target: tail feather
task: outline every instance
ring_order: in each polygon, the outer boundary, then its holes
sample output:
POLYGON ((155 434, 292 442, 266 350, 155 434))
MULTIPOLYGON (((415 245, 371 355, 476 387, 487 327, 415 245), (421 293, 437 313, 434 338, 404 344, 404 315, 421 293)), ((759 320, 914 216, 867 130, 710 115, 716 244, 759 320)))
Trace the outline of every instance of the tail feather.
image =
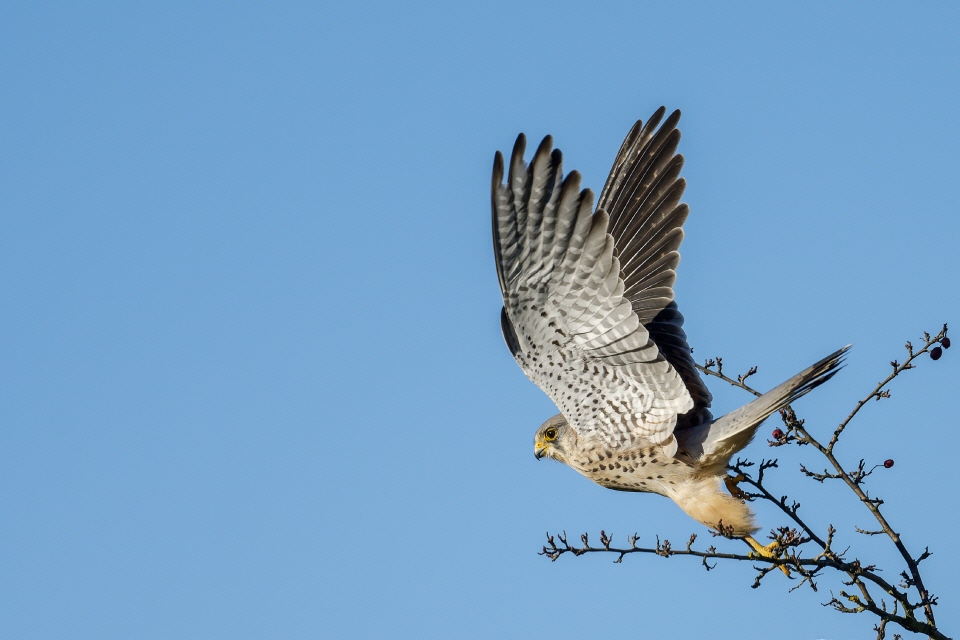
POLYGON ((774 412, 790 404, 831 378, 842 368, 843 357, 852 345, 848 345, 824 358, 748 404, 706 425, 678 433, 681 439, 679 445, 703 467, 719 466, 722 470, 733 455, 751 441, 761 423, 774 412))

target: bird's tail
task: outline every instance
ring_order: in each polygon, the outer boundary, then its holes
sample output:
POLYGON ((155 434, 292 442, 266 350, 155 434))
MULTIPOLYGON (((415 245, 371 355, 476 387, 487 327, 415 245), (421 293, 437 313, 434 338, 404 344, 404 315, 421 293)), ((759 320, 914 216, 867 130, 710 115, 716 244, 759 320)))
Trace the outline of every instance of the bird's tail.
POLYGON ((824 358, 748 404, 702 427, 690 430, 688 444, 685 448, 703 467, 726 466, 731 457, 751 441, 761 423, 774 412, 793 402, 834 376, 841 368, 844 354, 851 348, 850 344, 824 358))

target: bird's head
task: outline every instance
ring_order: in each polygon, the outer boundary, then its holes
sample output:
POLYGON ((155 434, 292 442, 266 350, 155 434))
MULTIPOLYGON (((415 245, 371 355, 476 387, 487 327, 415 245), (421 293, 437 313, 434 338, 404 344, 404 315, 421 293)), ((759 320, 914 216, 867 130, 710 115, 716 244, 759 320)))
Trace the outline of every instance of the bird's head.
POLYGON ((566 463, 567 455, 575 451, 577 438, 577 434, 562 415, 558 414, 544 422, 538 429, 535 435, 534 443, 535 455, 537 459, 549 457, 566 463))

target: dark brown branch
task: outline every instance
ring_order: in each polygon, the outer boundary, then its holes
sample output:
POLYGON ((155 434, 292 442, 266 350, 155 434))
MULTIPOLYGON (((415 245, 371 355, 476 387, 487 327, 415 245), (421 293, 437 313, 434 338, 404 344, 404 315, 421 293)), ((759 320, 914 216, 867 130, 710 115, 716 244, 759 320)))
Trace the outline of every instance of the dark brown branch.
MULTIPOLYGON (((900 374, 917 366, 914 361, 927 352, 936 361, 950 345, 945 324, 937 335, 924 334, 922 347, 915 351, 910 341, 905 344, 909 356, 902 364, 895 360, 891 362, 892 371, 867 396, 860 400, 834 431, 826 445, 814 437, 789 406, 780 411, 786 430, 776 429, 768 445, 778 447, 788 444, 809 445, 825 456, 829 466, 821 472, 811 471, 801 464, 801 473, 822 483, 827 480, 842 480, 880 523, 880 530, 872 531, 855 528, 858 533, 871 536, 886 534, 894 543, 907 566, 899 586, 891 584, 879 576, 877 567, 845 559, 846 551, 837 552, 832 548, 836 531, 831 525, 822 537, 798 515, 800 504, 783 496, 777 497, 764 486, 764 471, 777 467, 777 460, 761 461, 754 479, 748 471, 754 464, 740 459, 730 469, 736 473, 736 481, 752 486, 752 492, 734 492, 747 500, 763 500, 774 504, 800 529, 778 528, 769 536, 776 542, 777 556, 770 557, 719 552, 712 546, 704 550, 694 549, 694 534, 683 549, 674 549, 668 540, 657 540, 655 547, 638 547, 636 534, 628 538, 629 548, 613 548, 611 538, 601 530, 601 548, 590 547, 586 533, 581 537, 582 547, 568 544, 566 535, 550 536, 541 553, 555 561, 566 552, 576 556, 597 552, 618 554, 615 562, 621 563, 625 556, 634 553, 655 554, 665 558, 680 555, 699 557, 706 570, 716 568, 707 560, 752 562, 757 573, 753 586, 757 588, 763 578, 778 567, 787 567, 802 579, 790 591, 806 584, 817 590, 815 579, 826 569, 835 569, 848 578, 843 583, 855 591, 841 590, 824 605, 846 613, 868 612, 878 616, 879 622, 874 628, 880 640, 885 639, 887 625, 892 622, 907 630, 934 638, 948 638, 937 628, 932 608, 937 602, 923 584, 918 565, 931 555, 928 548, 915 560, 879 509, 884 501, 869 495, 863 487, 866 479, 880 466, 891 467, 892 461, 868 468, 862 458, 853 471, 847 472, 834 453, 842 434, 867 402, 891 397, 888 385, 900 374), (891 607, 873 597, 870 587, 880 589, 893 599, 891 607), (809 544, 815 544, 819 550, 814 557, 802 558, 802 549, 809 544), (923 609, 925 621, 919 620, 914 613, 919 609, 923 609), (917 601, 910 600, 911 589, 920 597, 917 601)), ((721 379, 756 396, 763 395, 745 382, 758 371, 754 366, 734 379, 723 373, 723 359, 718 357, 696 366, 703 374, 721 379)), ((721 524, 714 535, 729 536, 721 524)))
MULTIPOLYGON (((555 535, 547 534, 547 543, 539 553, 555 561, 566 553, 577 556, 593 553, 612 553, 618 555, 613 563, 622 563, 624 556, 637 553, 657 555, 666 558, 677 556, 699 557, 708 572, 716 566, 707 564, 708 559, 749 562, 761 565, 753 567, 757 572, 752 588, 759 587, 762 579, 777 567, 784 566, 799 574, 803 580, 792 591, 806 583, 816 592, 817 588, 813 580, 823 569, 832 568, 847 574, 852 579, 845 584, 858 586, 861 596, 840 591, 843 600, 834 597, 824 605, 846 613, 871 612, 906 629, 942 640, 950 640, 931 624, 918 620, 909 613, 920 605, 908 604, 907 615, 898 615, 879 606, 870 595, 864 580, 875 583, 889 593, 895 594, 895 599, 902 603, 906 596, 877 576, 874 567, 861 565, 859 561, 847 562, 842 559, 842 554, 836 554, 829 550, 829 542, 825 544, 825 552, 813 558, 802 558, 793 552, 777 558, 759 556, 753 553, 743 554, 721 552, 712 546, 703 551, 692 548, 697 535, 692 534, 684 549, 675 549, 669 541, 657 539, 654 547, 642 547, 637 545, 639 538, 636 533, 627 537, 628 547, 612 547, 612 537, 602 530, 600 536, 602 547, 591 547, 587 533, 580 536, 582 547, 569 544, 566 532, 555 535)), ((775 537, 782 547, 788 549, 799 547, 812 540, 798 535, 795 530, 781 528, 775 537)), ((831 526, 829 540, 833 538, 834 531, 831 526)))
POLYGON ((832 451, 842 433, 850 422, 857 414, 863 406, 873 399, 890 398, 890 393, 884 391, 884 387, 904 371, 915 368, 913 361, 922 354, 928 353, 933 346, 942 342, 947 333, 947 324, 944 324, 942 329, 937 335, 932 337, 924 333, 925 343, 920 351, 914 352, 912 343, 908 341, 905 346, 908 352, 908 359, 901 365, 895 360, 891 362, 893 370, 883 381, 879 382, 870 394, 860 400, 848 416, 836 429, 827 447, 828 450, 832 451))
MULTIPOLYGON (((908 359, 902 364, 896 361, 891 362, 893 371, 864 398, 860 400, 848 416, 835 430, 828 445, 824 446, 805 429, 803 422, 797 419, 791 408, 781 412, 789 431, 795 434, 798 444, 810 444, 823 454, 834 468, 835 474, 826 471, 822 474, 811 472, 801 465, 801 472, 821 482, 827 479, 842 479, 871 512, 880 524, 883 532, 891 538, 908 567, 911 575, 904 582, 915 588, 921 597, 920 604, 913 605, 894 596, 905 608, 906 619, 915 620, 913 613, 916 608, 922 606, 928 624, 935 629, 936 623, 932 607, 935 602, 924 587, 916 561, 911 557, 899 536, 890 526, 878 508, 884 503, 879 498, 871 498, 860 486, 864 480, 876 467, 866 472, 862 459, 856 472, 848 473, 836 458, 833 452, 841 434, 864 405, 872 399, 890 398, 890 393, 885 387, 902 372, 917 367, 912 362, 925 352, 939 357, 938 353, 932 353, 934 345, 942 344, 947 335, 947 324, 940 331, 935 337, 924 332, 924 346, 918 351, 914 351, 912 343, 907 342, 908 359)), ((716 372, 710 368, 714 361, 709 361, 702 367, 698 365, 698 369, 707 374, 718 377, 757 396, 762 394, 744 383, 745 376, 741 376, 736 381, 722 374, 720 366, 716 372)), ((791 437, 786 435, 773 445, 785 444, 791 437)), ((917 630, 902 624, 906 629, 917 630)), ((780 501, 770 500, 779 505, 780 501)), ((868 533, 858 528, 860 533, 868 533)), ((873 610, 868 607, 860 610, 873 610)))

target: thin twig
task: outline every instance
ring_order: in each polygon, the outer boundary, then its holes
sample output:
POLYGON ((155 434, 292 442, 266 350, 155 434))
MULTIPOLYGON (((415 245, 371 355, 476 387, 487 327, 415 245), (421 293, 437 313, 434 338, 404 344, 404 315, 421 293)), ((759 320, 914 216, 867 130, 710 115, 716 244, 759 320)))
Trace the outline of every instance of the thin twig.
MULTIPOLYGON (((601 547, 591 547, 587 535, 583 533, 580 547, 569 544, 565 535, 547 536, 548 542, 540 553, 555 561, 563 554, 578 556, 588 553, 614 553, 619 564, 626 555, 637 553, 653 554, 668 558, 676 555, 698 557, 707 571, 714 569, 719 561, 750 561, 757 572, 753 586, 758 587, 764 577, 777 568, 788 569, 801 578, 789 591, 795 590, 806 584, 817 591, 816 579, 830 568, 846 576, 844 587, 854 587, 853 591, 842 589, 823 605, 845 613, 872 613, 880 619, 874 627, 878 640, 884 640, 889 622, 929 638, 948 639, 937 627, 933 611, 938 599, 928 592, 922 580, 918 565, 931 555, 928 548, 914 559, 880 510, 883 500, 869 495, 863 486, 867 478, 881 466, 889 467, 893 462, 868 468, 864 459, 860 459, 854 470, 847 472, 834 453, 841 435, 868 401, 890 398, 889 383, 902 373, 916 367, 915 360, 926 352, 937 360, 949 344, 946 324, 937 335, 924 334, 922 347, 916 351, 910 342, 905 343, 909 357, 902 363, 891 361, 892 372, 859 402, 834 431, 827 444, 822 444, 788 406, 780 411, 786 430, 776 429, 767 444, 776 447, 789 444, 810 445, 824 456, 830 466, 821 473, 799 466, 803 474, 822 483, 826 480, 842 480, 880 523, 880 530, 867 530, 855 527, 856 532, 867 536, 887 535, 894 543, 907 567, 898 586, 879 576, 877 567, 845 558, 847 551, 837 552, 833 548, 836 529, 829 525, 826 536, 821 535, 798 515, 800 504, 783 496, 778 497, 765 486, 765 471, 778 467, 777 460, 761 460, 754 476, 750 472, 755 463, 739 459, 728 468, 736 474, 734 481, 748 484, 752 491, 733 490, 735 494, 747 500, 762 500, 775 504, 799 529, 781 527, 770 532, 775 553, 768 556, 720 552, 713 545, 704 550, 693 548, 697 536, 692 534, 684 549, 674 549, 669 541, 657 538, 655 547, 639 547, 637 534, 628 537, 629 548, 612 547, 612 538, 601 530, 601 547), (872 597, 871 587, 880 589, 892 599, 891 606, 872 597), (818 552, 811 557, 803 557, 803 550, 814 544, 818 552), (924 611, 924 621, 916 617, 917 609, 924 611), (909 596, 916 592, 916 601, 909 596)), ((763 395, 745 382, 758 371, 755 366, 735 379, 723 374, 723 359, 718 357, 696 366, 700 371, 757 396, 763 395)), ((714 535, 729 538, 733 530, 719 523, 714 535)))

